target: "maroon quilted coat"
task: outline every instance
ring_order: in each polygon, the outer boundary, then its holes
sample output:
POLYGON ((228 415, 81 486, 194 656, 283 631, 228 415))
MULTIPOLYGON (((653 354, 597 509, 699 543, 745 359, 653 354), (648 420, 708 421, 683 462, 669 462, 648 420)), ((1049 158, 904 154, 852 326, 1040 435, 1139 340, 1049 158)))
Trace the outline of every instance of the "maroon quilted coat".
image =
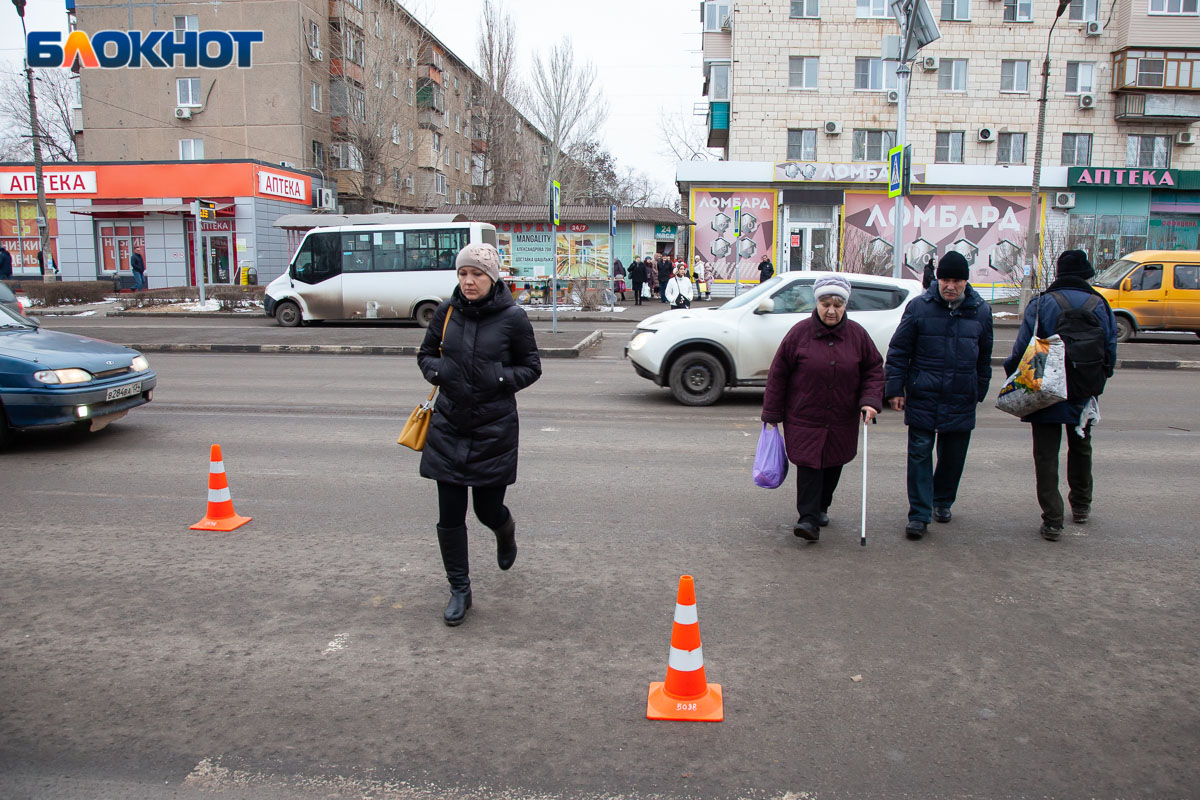
POLYGON ((765 423, 782 423, 788 459, 801 467, 823 468, 845 464, 853 460, 857 452, 860 409, 866 405, 881 411, 884 380, 882 357, 863 326, 845 317, 837 326, 830 328, 820 321, 814 312, 813 316, 795 325, 783 339, 770 367, 761 418, 765 423))

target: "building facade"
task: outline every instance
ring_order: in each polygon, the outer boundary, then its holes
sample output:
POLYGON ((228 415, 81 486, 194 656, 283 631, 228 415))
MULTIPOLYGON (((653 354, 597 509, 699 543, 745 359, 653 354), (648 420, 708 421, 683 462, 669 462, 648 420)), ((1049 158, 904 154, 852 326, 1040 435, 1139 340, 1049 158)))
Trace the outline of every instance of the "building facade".
MULTIPOLYGON (((912 148, 912 194, 903 201, 905 262, 915 275, 925 259, 953 248, 972 261, 973 280, 997 284, 1021 275, 1028 224, 1039 227, 1044 254, 1078 245, 1103 265, 1135 246, 1194 247, 1200 208, 1200 148, 1194 146, 1200 114, 1200 17, 1195 0, 1121 0, 1107 7, 1093 0, 1071 1, 1051 33, 1057 3, 1030 0, 941 0, 930 7, 942 36, 918 51, 907 82, 905 140, 912 148), (1049 45, 1050 54, 1039 208, 1030 209, 1042 65, 1049 45)), ((708 142, 729 163, 680 165, 680 178, 697 224, 692 256, 749 272, 740 251, 768 249, 787 268, 831 267, 890 272, 894 210, 886 195, 888 151, 895 145, 902 83, 886 53, 886 38, 900 32, 886 0, 768 0, 752 3, 709 0, 700 4, 708 142), (772 242, 761 228, 749 243, 719 235, 702 242, 704 230, 719 234, 705 211, 752 190, 760 215, 770 215, 772 242)))

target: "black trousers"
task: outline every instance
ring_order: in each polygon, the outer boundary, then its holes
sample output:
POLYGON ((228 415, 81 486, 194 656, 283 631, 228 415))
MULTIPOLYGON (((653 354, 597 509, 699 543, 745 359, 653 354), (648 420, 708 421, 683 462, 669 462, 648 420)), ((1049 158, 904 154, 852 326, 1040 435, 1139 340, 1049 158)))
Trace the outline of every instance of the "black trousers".
POLYGON ((1035 467, 1036 491, 1044 523, 1055 526, 1062 526, 1064 519, 1064 504, 1059 488, 1059 466, 1061 442, 1064 426, 1067 432, 1067 481, 1069 489, 1068 500, 1072 508, 1090 509, 1093 494, 1091 425, 1086 431, 1087 436, 1081 438, 1074 432, 1075 425, 1031 423, 1035 467))
POLYGON ((641 305, 643 300, 641 290, 644 282, 632 281, 631 285, 635 300, 635 305, 641 305))
MULTIPOLYGON (((446 529, 455 528, 465 525, 468 501, 468 487, 461 485, 438 481, 439 520, 438 526, 446 529)), ((508 519, 510 511, 503 505, 507 486, 477 487, 472 488, 475 514, 484 525, 493 529, 500 528, 508 519)))
POLYGON ((831 504, 834 492, 838 484, 843 467, 841 465, 824 468, 810 468, 791 465, 796 472, 797 484, 797 496, 796 505, 799 517, 797 522, 806 522, 816 525, 818 514, 827 511, 831 504))

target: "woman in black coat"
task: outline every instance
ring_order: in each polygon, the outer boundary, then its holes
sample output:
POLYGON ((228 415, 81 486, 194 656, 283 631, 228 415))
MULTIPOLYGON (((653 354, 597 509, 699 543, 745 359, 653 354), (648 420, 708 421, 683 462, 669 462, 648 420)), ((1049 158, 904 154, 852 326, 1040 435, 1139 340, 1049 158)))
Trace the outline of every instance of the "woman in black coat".
POLYGON ((628 273, 631 283, 635 301, 635 305, 641 305, 643 300, 642 293, 642 288, 647 279, 647 272, 646 265, 635 257, 629 268, 628 273))
POLYGON ((447 625, 460 625, 471 604, 466 518, 468 487, 472 487, 475 515, 496 534, 498 566, 505 571, 513 565, 517 551, 514 520, 504 501, 507 486, 516 482, 519 427, 515 393, 536 381, 542 373, 533 330, 526 313, 515 304, 510 291, 499 278, 499 254, 489 244, 470 244, 457 255, 458 285, 449 301, 443 302, 436 311, 418 354, 418 364, 426 380, 440 388, 420 466, 420 476, 437 481, 439 502, 438 541, 452 595, 443 615, 447 625))

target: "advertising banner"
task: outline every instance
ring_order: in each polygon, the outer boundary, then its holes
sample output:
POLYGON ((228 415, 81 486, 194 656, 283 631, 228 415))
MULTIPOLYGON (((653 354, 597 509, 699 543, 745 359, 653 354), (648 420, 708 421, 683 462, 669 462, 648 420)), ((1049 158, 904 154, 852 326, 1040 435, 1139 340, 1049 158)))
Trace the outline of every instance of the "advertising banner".
MULTIPOLYGON (((12 255, 14 270, 24 269, 26 274, 39 269, 37 254, 40 249, 40 241, 37 226, 37 204, 35 200, 0 200, 0 242, 12 255)), ((55 204, 51 202, 47 204, 47 220, 49 240, 48 247, 57 264, 58 259, 56 246, 57 228, 57 210, 55 204)))
POLYGON ((772 190, 695 189, 691 191, 690 207, 695 224, 693 238, 692 265, 702 261, 717 282, 732 282, 737 274, 742 282, 757 282, 759 278, 758 266, 764 254, 774 257, 776 206, 777 194, 772 190), (734 206, 741 208, 740 228, 734 236, 734 206))
MULTIPOLYGON (((996 195, 939 193, 907 196, 904 205, 905 277, 919 280, 926 262, 951 250, 962 253, 970 266, 971 282, 976 285, 1010 284, 1020 280, 1025 239, 1030 219, 1029 195, 996 195)), ((892 270, 894 201, 879 193, 846 192, 842 260, 846 271, 890 276, 892 270)))
POLYGON ((495 223, 502 268, 518 279, 549 277, 551 268, 556 269, 559 280, 589 279, 607 280, 610 272, 611 258, 611 237, 606 223, 563 223, 556 227, 545 223, 495 223))

